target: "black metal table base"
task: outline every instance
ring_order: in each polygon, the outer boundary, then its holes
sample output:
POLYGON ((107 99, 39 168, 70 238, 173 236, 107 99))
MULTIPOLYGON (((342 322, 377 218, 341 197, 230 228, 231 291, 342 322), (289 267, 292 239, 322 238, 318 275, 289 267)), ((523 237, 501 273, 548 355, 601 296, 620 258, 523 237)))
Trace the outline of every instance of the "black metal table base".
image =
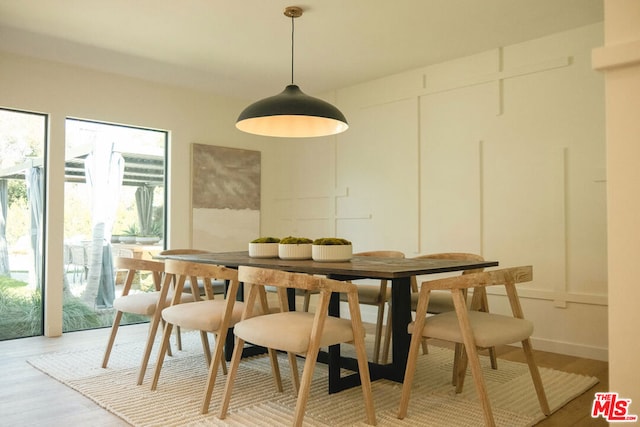
MULTIPOLYGON (((408 352, 409 342, 406 326, 409 322, 405 313, 393 313, 393 335, 396 340, 393 343, 393 353, 394 357, 391 364, 382 365, 370 362, 368 364, 371 381, 386 379, 403 383, 406 365, 406 356, 408 352)), ((329 394, 336 393, 361 384, 357 359, 350 357, 341 356, 340 345, 330 346, 328 352, 319 352, 318 361, 328 364, 329 376, 329 394), (345 376, 340 376, 343 368, 355 372, 345 376)), ((409 283, 402 283, 403 278, 393 282, 396 286, 392 286, 393 296, 396 302, 396 307, 410 304, 409 283)), ((340 303, 339 294, 334 293, 331 298, 329 306, 329 314, 336 317, 340 316, 340 303)))
MULTIPOLYGON (((410 320, 406 311, 394 310, 395 308, 410 304, 409 285, 401 282, 404 278, 393 282, 396 286, 392 286, 393 297, 396 303, 392 305, 393 329, 393 356, 392 363, 384 365, 368 362, 371 382, 382 378, 398 382, 403 382, 406 364, 406 357, 409 345, 409 338, 406 332, 406 326, 410 320)), ((329 351, 320 351, 317 361, 328 364, 328 388, 330 394, 339 392, 349 388, 355 387, 361 384, 357 359, 341 355, 340 345, 329 346, 329 351), (341 376, 342 368, 355 372, 345 376, 341 376)), ((225 341, 225 358, 227 362, 231 360, 234 344, 233 328, 230 328, 225 341)), ((336 317, 340 317, 340 301, 339 294, 335 293, 331 297, 329 308, 329 314, 336 317)), ((243 349, 243 357, 249 357, 266 353, 266 348, 258 346, 248 346, 243 349)), ((288 290, 289 303, 290 309, 295 310, 295 295, 294 290, 288 290)), ((239 295, 243 294, 241 288, 239 295)))

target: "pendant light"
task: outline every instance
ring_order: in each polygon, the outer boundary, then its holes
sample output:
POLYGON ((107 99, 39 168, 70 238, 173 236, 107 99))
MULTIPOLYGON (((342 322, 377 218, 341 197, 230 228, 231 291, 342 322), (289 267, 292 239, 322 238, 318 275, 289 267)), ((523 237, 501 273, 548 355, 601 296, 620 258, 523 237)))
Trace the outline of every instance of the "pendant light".
POLYGON ((348 124, 343 114, 334 106, 320 99, 309 96, 302 92, 298 86, 294 84, 293 74, 294 42, 294 19, 301 16, 303 11, 300 7, 290 6, 285 9, 284 15, 291 18, 291 83, 280 94, 260 100, 250 105, 243 110, 237 119, 236 126, 241 131, 264 136, 301 138, 299 137, 316 137, 337 134, 347 130, 348 124))

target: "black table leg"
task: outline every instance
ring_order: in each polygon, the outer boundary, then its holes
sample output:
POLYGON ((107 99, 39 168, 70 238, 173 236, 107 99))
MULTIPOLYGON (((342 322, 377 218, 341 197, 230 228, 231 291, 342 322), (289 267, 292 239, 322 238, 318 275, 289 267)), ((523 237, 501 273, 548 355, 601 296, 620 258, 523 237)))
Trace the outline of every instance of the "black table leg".
MULTIPOLYGON (((387 365, 375 364, 369 361, 369 366, 371 381, 382 378, 399 382, 403 382, 410 343, 410 336, 407 331, 407 327, 411 320, 410 278, 397 278, 392 281, 392 321, 393 356, 392 363, 387 365)), ((340 345, 329 346, 328 355, 324 354, 319 355, 319 360, 328 364, 329 378, 329 393, 335 393, 356 386, 360 385, 357 360, 353 358, 340 356, 340 345), (344 377, 339 376, 341 368, 345 368, 357 372, 344 377)), ((329 305, 329 315, 339 318, 340 302, 339 294, 333 293, 329 305)))
POLYGON ((411 286, 409 277, 392 279, 391 295, 392 335, 392 374, 393 378, 388 378, 398 382, 403 382, 411 339, 407 329, 412 319, 411 312, 411 286))

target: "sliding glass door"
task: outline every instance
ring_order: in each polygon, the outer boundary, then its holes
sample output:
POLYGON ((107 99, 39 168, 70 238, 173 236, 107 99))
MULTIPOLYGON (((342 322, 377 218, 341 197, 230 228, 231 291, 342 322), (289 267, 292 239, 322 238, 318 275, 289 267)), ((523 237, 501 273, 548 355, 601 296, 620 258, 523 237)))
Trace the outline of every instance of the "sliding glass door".
MULTIPOLYGON (((166 132, 76 119, 67 119, 66 124, 64 244, 65 258, 63 332, 107 326, 111 325, 114 314, 112 304, 121 291, 125 273, 114 269, 113 260, 115 256, 150 258, 164 248, 165 222, 165 157, 168 136, 166 132)), ((152 284, 151 278, 144 276, 135 279, 133 292, 144 291, 152 284)), ((132 316, 124 318, 124 323, 142 322, 148 319, 132 316)))

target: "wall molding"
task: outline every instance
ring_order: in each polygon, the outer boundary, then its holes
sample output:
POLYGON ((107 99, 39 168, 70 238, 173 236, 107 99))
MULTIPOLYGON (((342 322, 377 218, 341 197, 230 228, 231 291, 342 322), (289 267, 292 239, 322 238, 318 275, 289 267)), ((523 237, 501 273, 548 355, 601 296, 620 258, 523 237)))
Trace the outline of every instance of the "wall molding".
POLYGON ((571 65, 571 56, 553 58, 544 61, 520 66, 507 70, 502 70, 492 73, 482 75, 472 76, 468 78, 462 79, 443 85, 430 87, 427 73, 423 74, 423 90, 417 95, 429 95, 476 85, 494 82, 500 82, 503 80, 555 69, 566 67, 571 65))
MULTIPOLYGON (((532 299, 552 301, 557 308, 566 308, 566 303, 573 303, 589 305, 608 306, 608 294, 593 294, 557 291, 534 289, 521 286, 518 289, 518 294, 521 299, 532 299), (558 304, 559 300, 564 304, 558 304)), ((487 289, 487 294, 490 295, 506 297, 506 292, 501 289, 497 288, 495 289, 487 289)))

